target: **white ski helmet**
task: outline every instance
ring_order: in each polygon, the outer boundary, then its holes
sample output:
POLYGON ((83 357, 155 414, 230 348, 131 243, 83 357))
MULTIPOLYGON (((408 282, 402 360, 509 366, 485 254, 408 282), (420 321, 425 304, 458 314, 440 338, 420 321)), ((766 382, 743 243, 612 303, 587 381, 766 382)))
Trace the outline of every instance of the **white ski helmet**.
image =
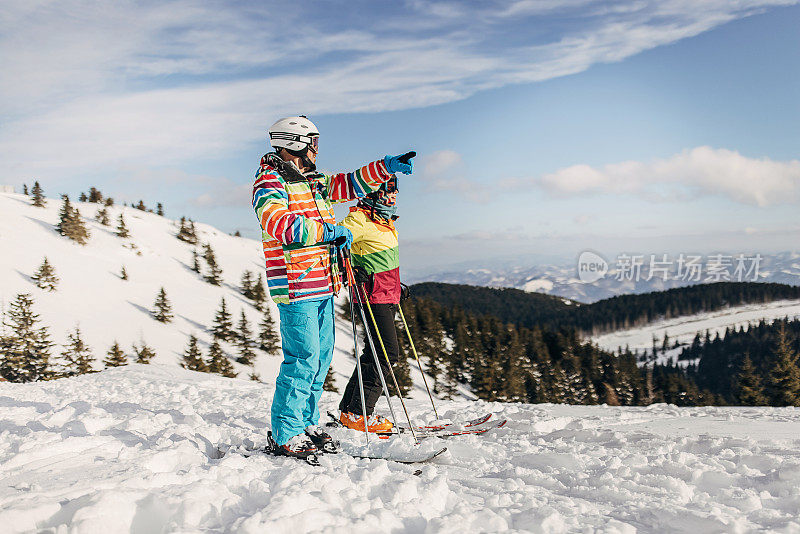
POLYGON ((316 126, 306 116, 296 116, 279 119, 269 129, 269 139, 272 146, 277 149, 284 148, 291 152, 300 153, 304 154, 309 147, 316 153, 317 151, 319 132, 316 126))

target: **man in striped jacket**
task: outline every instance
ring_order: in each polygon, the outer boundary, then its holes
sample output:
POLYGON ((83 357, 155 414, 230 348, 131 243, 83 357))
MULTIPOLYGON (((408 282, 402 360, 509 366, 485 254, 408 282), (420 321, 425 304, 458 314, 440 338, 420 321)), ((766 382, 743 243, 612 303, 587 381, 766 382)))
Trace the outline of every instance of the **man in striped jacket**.
POLYGON ((316 171, 319 131, 305 116, 280 119, 269 129, 270 141, 276 152, 265 155, 256 174, 252 202, 262 229, 263 248, 266 260, 266 274, 270 296, 278 305, 284 358, 276 384, 271 413, 272 436, 285 455, 303 457, 312 454, 330 438, 319 425, 318 402, 331 360, 334 345, 333 296, 339 288, 333 241, 348 248, 353 238, 349 230, 336 224, 331 204, 358 199, 375 190, 396 172, 411 173, 411 153, 375 161, 353 172, 327 176, 316 171))

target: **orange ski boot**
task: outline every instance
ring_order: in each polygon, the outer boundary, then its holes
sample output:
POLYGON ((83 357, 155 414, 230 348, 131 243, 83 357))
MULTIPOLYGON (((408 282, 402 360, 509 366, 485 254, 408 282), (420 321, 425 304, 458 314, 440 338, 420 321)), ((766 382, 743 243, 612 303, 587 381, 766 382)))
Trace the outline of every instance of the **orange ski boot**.
MULTIPOLYGON (((374 433, 387 433, 392 431, 394 425, 388 419, 373 413, 367 420, 367 431, 374 433)), ((364 420, 363 416, 348 412, 342 412, 339 420, 345 427, 364 432, 364 420)))

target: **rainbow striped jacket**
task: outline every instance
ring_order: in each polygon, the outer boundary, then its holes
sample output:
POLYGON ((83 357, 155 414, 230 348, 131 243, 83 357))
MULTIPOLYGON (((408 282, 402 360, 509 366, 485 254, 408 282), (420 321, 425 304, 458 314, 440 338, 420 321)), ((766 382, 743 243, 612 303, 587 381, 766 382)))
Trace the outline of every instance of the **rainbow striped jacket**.
POLYGON ((266 163, 265 155, 255 176, 252 203, 262 229, 263 250, 266 261, 266 275, 270 296, 274 302, 286 304, 293 302, 323 298, 339 290, 340 284, 335 261, 331 261, 330 245, 322 244, 324 223, 336 224, 331 203, 350 201, 361 197, 376 189, 391 176, 386 170, 383 160, 373 162, 353 172, 330 175, 317 174, 308 181, 286 181, 275 168, 266 163))

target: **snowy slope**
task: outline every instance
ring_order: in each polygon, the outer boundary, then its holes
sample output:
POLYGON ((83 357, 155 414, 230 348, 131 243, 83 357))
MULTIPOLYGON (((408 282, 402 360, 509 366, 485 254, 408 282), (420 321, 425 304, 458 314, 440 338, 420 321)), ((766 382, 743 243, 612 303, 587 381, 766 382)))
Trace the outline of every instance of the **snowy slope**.
MULTIPOLYGON (((86 245, 79 245, 55 232, 61 200, 49 199, 45 208, 34 208, 25 195, 0 193, 0 285, 0 302, 7 304, 19 293, 31 293, 35 299, 34 310, 49 329, 52 341, 57 344, 67 343, 67 334, 78 325, 96 360, 94 367, 101 370, 106 351, 116 339, 130 357, 132 344, 144 339, 158 353, 153 363, 179 365, 190 335, 197 336, 204 355, 212 340, 209 330, 221 298, 225 299, 236 326, 242 309, 246 314, 255 333, 262 316, 238 290, 243 271, 264 272, 264 258, 260 241, 231 236, 206 224, 195 223, 200 244, 210 242, 223 273, 223 285, 212 286, 191 270, 193 246, 177 239, 177 221, 128 207, 118 206, 107 208, 112 226, 106 227, 95 221, 94 216, 102 205, 74 202, 92 234, 86 245), (31 279, 46 254, 60 280, 56 293, 37 288, 31 279), (166 325, 154 320, 150 313, 158 291, 163 285, 172 304, 174 320, 166 325), (131 238, 121 239, 114 234, 120 212, 124 216, 131 238), (118 274, 124 264, 129 280, 123 281, 118 274)), ((331 373, 341 392, 354 368, 352 325, 336 316, 336 343, 331 373)), ((256 350, 258 355, 254 368, 264 382, 274 384, 282 359, 280 355, 268 355, 256 350)), ((415 385, 409 395, 413 398, 428 398, 420 373, 413 362, 410 375, 415 385)), ((242 378, 249 376, 250 368, 234 362, 236 346, 222 342, 224 348, 242 378)), ((269 310, 278 326, 278 308, 270 301, 269 310)), ((61 353, 62 347, 58 345, 51 350, 54 357, 61 353)), ((468 391, 462 390, 463 397, 474 398, 468 391)), ((343 302, 344 293, 340 293, 338 303, 343 302)))
MULTIPOLYGON (((667 333, 671 345, 677 341, 682 347, 670 350, 663 354, 659 353, 659 361, 663 362, 670 358, 676 359, 683 346, 691 344, 697 333, 703 338, 707 329, 712 338, 718 333, 722 336, 727 328, 736 329, 757 323, 763 318, 769 322, 786 317, 790 319, 800 317, 800 300, 786 300, 760 304, 753 304, 732 307, 725 309, 666 320, 657 321, 641 327, 617 331, 593 337, 592 341, 604 349, 611 351, 628 346, 633 351, 652 352, 653 338, 657 338, 659 346, 667 333)), ((678 363, 686 365, 690 361, 682 361, 678 363)))
MULTIPOLYGON (((357 460, 345 455, 325 456, 319 468, 286 458, 229 456, 219 459, 214 446, 252 441, 262 444, 272 390, 269 385, 185 371, 172 365, 130 366, 92 375, 34 384, 0 384, 0 531, 5 532, 135 533, 170 532, 504 532, 800 532, 800 408, 678 408, 661 404, 639 409, 598 406, 523 405, 461 401, 440 403, 445 416, 466 418, 490 410, 510 419, 507 427, 487 434, 426 443, 424 447, 448 446, 449 451, 434 463, 409 467, 380 460, 357 460)), ((411 402, 412 417, 421 420, 429 416, 425 403, 411 402)), ((360 434, 341 430, 346 445, 360 442, 360 434)), ((337 399, 326 392, 322 408, 333 408, 337 399)))
MULTIPOLYGON (((94 221, 94 214, 103 207, 99 204, 72 202, 80 211, 91 233, 90 241, 82 247, 55 232, 61 200, 49 199, 46 208, 32 207, 27 196, 0 193, 0 293, 0 299, 7 305, 20 292, 32 293, 35 301, 34 310, 49 329, 54 343, 65 343, 68 332, 78 324, 96 359, 95 368, 100 369, 107 350, 115 340, 130 355, 132 343, 144 339, 157 353, 154 363, 178 365, 191 333, 197 336, 204 354, 212 340, 208 330, 223 296, 236 324, 243 309, 255 333, 262 316, 238 290, 243 271, 263 272, 264 259, 259 241, 231 236, 202 223, 196 223, 200 243, 210 242, 223 272, 224 283, 218 287, 209 284, 191 270, 193 246, 176 239, 176 221, 128 207, 116 206, 108 208, 111 228, 94 221), (57 291, 50 293, 37 288, 30 279, 46 255, 61 280, 57 291), (157 322, 149 314, 160 286, 165 287, 175 318, 168 325, 157 322), (114 234, 119 213, 123 214, 132 237, 121 240, 114 234), (130 280, 124 282, 118 274, 124 264, 130 280)), ((337 328, 337 347, 333 368, 338 383, 343 387, 351 370, 352 332, 341 320, 337 328)), ((282 358, 258 352, 255 368, 263 380, 274 380, 282 358)), ((249 368, 233 363, 243 378, 249 374, 249 368)), ((223 344, 229 356, 236 357, 236 346, 223 344)), ((270 310, 277 324, 277 308, 270 302, 270 310)), ((56 356, 62 349, 57 345, 52 352, 56 356)))

